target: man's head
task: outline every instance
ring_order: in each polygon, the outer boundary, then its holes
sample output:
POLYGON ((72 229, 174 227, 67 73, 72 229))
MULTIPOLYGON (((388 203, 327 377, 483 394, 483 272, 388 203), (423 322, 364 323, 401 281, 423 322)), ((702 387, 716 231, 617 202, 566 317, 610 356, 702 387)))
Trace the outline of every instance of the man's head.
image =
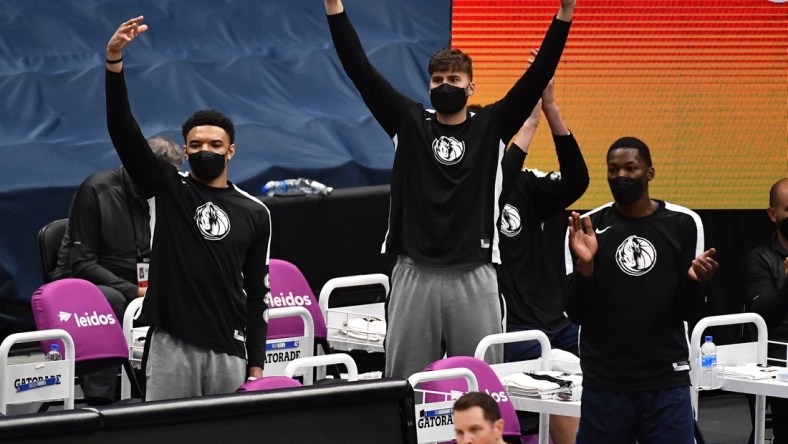
POLYGON ((456 439, 458 444, 503 444, 503 437, 504 422, 501 417, 498 405, 490 395, 482 392, 471 392, 464 395, 457 400, 453 408, 456 439))
POLYGON ((788 178, 783 178, 775 183, 771 186, 769 197, 769 207, 767 213, 771 221, 774 223, 778 233, 778 237, 781 237, 781 241, 784 245, 788 243, 788 178))
POLYGON ((209 182, 226 174, 226 164, 233 157, 236 147, 234 143, 234 126, 231 120, 223 114, 214 110, 199 110, 189 117, 182 127, 182 133, 185 141, 184 152, 188 159, 192 174, 200 181, 209 182))
POLYGON ((430 60, 428 66, 428 73, 430 77, 430 96, 432 105, 438 113, 450 115, 463 111, 468 99, 475 91, 475 84, 473 83, 472 62, 470 57, 459 49, 445 48, 434 55, 430 60))
POLYGON ((653 167, 649 148, 645 143, 634 137, 622 137, 614 142, 609 148, 607 154, 607 176, 612 195, 617 204, 626 206, 634 203, 644 197, 648 200, 648 182, 654 178, 655 172, 653 167))
POLYGON ((182 167, 185 159, 182 148, 173 141, 165 137, 159 136, 155 136, 147 139, 149 145, 154 154, 159 158, 173 165, 176 169, 180 170, 182 167))

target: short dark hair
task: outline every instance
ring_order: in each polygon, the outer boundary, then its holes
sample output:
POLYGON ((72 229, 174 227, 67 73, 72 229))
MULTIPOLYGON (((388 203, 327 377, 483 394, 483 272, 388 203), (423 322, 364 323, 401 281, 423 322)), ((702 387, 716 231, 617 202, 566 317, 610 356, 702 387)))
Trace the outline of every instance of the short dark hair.
POLYGON ((776 208, 778 205, 778 191, 782 184, 788 181, 788 178, 783 178, 774 183, 770 189, 769 198, 769 208, 776 208))
POLYGON ((156 136, 147 139, 149 145, 156 156, 171 164, 180 170, 184 162, 184 155, 180 146, 170 139, 162 136, 156 136))
POLYGON ((647 167, 652 167, 652 161, 649 148, 645 143, 636 137, 626 136, 627 137, 622 137, 615 141, 609 148, 607 152, 608 159, 611 152, 616 149, 635 149, 644 161, 647 167))
POLYGON ((501 418, 500 410, 498 405, 492 397, 486 393, 482 392, 470 392, 461 396, 455 403, 453 407, 453 412, 470 410, 473 407, 480 407, 483 412, 484 419, 490 423, 494 423, 501 418))
POLYGON ((428 74, 432 75, 433 73, 441 71, 458 72, 464 72, 468 74, 469 79, 473 80, 472 63, 471 57, 459 49, 449 48, 444 48, 433 55, 428 64, 428 74))
POLYGON ((232 121, 227 116, 220 112, 212 109, 206 109, 204 110, 200 110, 191 115, 182 126, 182 134, 185 143, 187 135, 192 128, 203 125, 220 127, 225 130, 229 137, 230 144, 234 144, 234 126, 232 121))

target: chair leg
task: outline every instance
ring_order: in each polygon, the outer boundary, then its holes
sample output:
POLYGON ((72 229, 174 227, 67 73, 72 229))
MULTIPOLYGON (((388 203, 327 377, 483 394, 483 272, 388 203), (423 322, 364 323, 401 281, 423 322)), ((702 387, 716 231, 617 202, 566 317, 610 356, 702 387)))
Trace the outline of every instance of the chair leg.
POLYGON ((697 444, 705 444, 705 439, 702 433, 696 420, 694 422, 694 432, 696 443, 697 444))
POLYGON ((135 388, 139 394, 140 393, 142 399, 144 402, 145 395, 139 384, 138 380, 137 380, 135 372, 131 365, 129 360, 127 358, 123 363, 126 374, 132 386, 132 392, 135 388))

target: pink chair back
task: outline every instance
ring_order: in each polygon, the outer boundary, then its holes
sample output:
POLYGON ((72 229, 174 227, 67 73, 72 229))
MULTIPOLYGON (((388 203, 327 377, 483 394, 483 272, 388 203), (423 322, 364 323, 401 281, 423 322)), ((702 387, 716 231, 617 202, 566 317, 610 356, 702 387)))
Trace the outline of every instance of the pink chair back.
MULTIPOLYGON (((304 276, 296 266, 285 260, 269 259, 269 271, 271 290, 271 301, 269 305, 269 309, 294 306, 301 306, 307 309, 313 317, 315 340, 325 339, 327 332, 325 321, 316 298, 304 276)), ((270 319, 267 339, 276 339, 301 336, 304 334, 303 325, 301 318, 291 317, 290 318, 270 319)))
MULTIPOLYGON (((520 436, 520 426, 516 412, 508 394, 494 371, 483 361, 473 357, 455 356, 434 362, 426 367, 425 371, 455 368, 468 368, 473 372, 477 379, 479 391, 489 393, 498 404, 504 423, 504 436, 520 436)), ((466 392, 469 388, 463 378, 425 382, 420 385, 425 390, 447 393, 454 391, 466 392)), ((436 402, 446 400, 442 396, 428 392, 425 397, 425 402, 436 402)))
POLYGON ((266 376, 255 380, 246 382, 237 389, 236 392, 247 392, 283 388, 302 387, 301 383, 289 377, 283 376, 266 376))
MULTIPOLYGON (((118 358, 128 358, 128 347, 121 326, 122 320, 117 319, 104 295, 95 285, 85 280, 69 278, 52 282, 39 287, 32 296, 31 303, 34 319, 38 330, 51 329, 63 329, 70 334, 74 342, 76 362, 99 359, 118 358)), ((44 352, 48 351, 51 343, 58 343, 63 350, 62 341, 41 341, 44 352)))

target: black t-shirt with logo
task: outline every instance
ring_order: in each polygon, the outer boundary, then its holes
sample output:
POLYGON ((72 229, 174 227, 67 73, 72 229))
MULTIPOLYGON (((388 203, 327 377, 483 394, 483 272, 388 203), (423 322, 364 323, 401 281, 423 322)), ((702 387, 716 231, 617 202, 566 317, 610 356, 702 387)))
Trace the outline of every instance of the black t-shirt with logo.
POLYGON ((571 24, 554 19, 546 35, 540 51, 531 67, 515 84, 503 99, 480 110, 458 125, 444 125, 437 122, 434 112, 398 92, 370 64, 345 12, 328 16, 331 34, 342 65, 376 119, 393 141, 396 150, 392 172, 390 216, 384 252, 409 255, 417 262, 437 266, 461 268, 492 262, 499 263, 498 236, 495 226, 499 213, 498 201, 502 182, 501 162, 506 145, 529 115, 556 69, 571 24))
MULTIPOLYGON (((703 309, 704 295, 702 286, 687 276, 692 260, 704 250, 704 235, 702 223, 697 214, 687 208, 657 200, 658 209, 648 216, 634 219, 621 216, 610 202, 589 212, 598 242, 598 250, 594 259, 594 270, 591 278, 585 278, 576 273, 571 276, 566 308, 570 318, 581 326, 579 349, 585 387, 600 390, 624 391, 633 390, 652 390, 690 385, 688 360, 689 352, 686 321, 699 316, 703 309)), ((567 272, 573 273, 574 261, 566 244, 567 272)))
POLYGON ((155 222, 148 289, 140 319, 159 328, 188 343, 222 353, 248 359, 249 366, 264 367, 267 328, 267 309, 265 298, 269 296, 268 263, 271 227, 268 209, 258 200, 228 182, 228 188, 212 188, 204 185, 154 156, 130 111, 123 73, 106 72, 107 117, 110 136, 124 166, 143 197, 155 197, 155 222))

